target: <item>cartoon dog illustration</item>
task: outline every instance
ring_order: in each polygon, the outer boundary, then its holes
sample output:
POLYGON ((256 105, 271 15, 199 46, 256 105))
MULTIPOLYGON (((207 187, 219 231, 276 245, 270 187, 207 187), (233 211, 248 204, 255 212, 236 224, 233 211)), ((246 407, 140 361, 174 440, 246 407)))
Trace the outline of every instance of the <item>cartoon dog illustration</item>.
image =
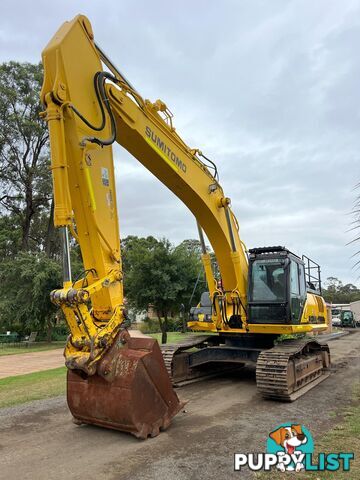
POLYGON ((298 472, 305 467, 301 462, 296 463, 295 468, 292 464, 285 465, 281 457, 286 454, 290 455, 295 454, 299 454, 303 453, 295 448, 306 443, 307 439, 306 435, 302 431, 301 426, 294 424, 288 427, 281 427, 274 431, 270 433, 270 437, 279 445, 284 448, 284 452, 278 452, 279 460, 277 467, 279 469, 283 472, 286 470, 294 470, 298 472))

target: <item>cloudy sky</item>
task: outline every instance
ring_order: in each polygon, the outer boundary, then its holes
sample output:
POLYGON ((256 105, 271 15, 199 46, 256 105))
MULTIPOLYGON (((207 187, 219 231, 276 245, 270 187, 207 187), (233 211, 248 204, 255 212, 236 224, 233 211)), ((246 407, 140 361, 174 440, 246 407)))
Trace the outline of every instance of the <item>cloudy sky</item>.
MULTIPOLYGON (((359 283, 358 274, 352 270, 354 247, 345 245, 353 236, 347 232, 351 219, 350 213, 355 196, 354 186, 360 179, 360 83, 360 1, 303 0, 299 1, 276 0, 170 1, 63 0, 60 4, 39 0, 30 2, 2 0, 0 24, 0 60, 39 61, 42 49, 62 22, 79 13, 86 14, 92 22, 96 41, 145 98, 163 100, 174 114, 177 130, 191 147, 198 147, 218 164, 221 182, 239 220, 243 239, 249 247, 282 244, 299 254, 304 253, 321 263, 324 277, 335 275, 344 281, 359 283)), ((116 147, 117 189, 122 234, 165 236, 175 243, 187 238, 197 238, 194 216, 175 197, 122 148, 116 147)))

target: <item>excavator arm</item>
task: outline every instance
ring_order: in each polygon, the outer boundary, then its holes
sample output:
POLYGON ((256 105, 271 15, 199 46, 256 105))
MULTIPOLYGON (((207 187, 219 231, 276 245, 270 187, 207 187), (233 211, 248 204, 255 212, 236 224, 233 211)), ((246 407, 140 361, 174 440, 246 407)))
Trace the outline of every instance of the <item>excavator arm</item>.
POLYGON ((245 332, 246 322, 247 256, 239 235, 239 227, 219 182, 215 165, 195 149, 190 149, 175 131, 171 113, 162 101, 151 102, 143 98, 117 69, 96 44, 89 20, 81 14, 69 22, 64 23, 43 51, 44 79, 41 95, 50 134, 51 164, 55 207, 54 222, 62 233, 64 285, 51 293, 51 300, 62 309, 70 330, 64 354, 68 373, 68 404, 76 423, 92 423, 129 432, 141 438, 157 435, 161 429, 168 426, 172 417, 183 407, 173 389, 157 342, 149 338, 132 338, 126 330, 126 311, 124 305, 123 283, 112 143, 117 142, 132 154, 188 207, 196 218, 202 247, 202 258, 213 306, 212 320, 203 326, 212 331, 229 330, 228 317, 235 314, 241 321, 241 331, 245 332), (70 260, 70 234, 80 247, 85 272, 77 279, 72 279, 70 260), (221 283, 214 280, 210 256, 205 248, 204 230, 214 250, 222 278, 221 283))
POLYGON ((70 22, 64 23, 42 53, 45 72, 41 97, 46 109, 46 117, 50 131, 51 159, 55 203, 54 224, 61 229, 64 249, 64 287, 52 293, 52 300, 62 307, 71 331, 71 337, 66 350, 67 366, 79 368, 90 374, 95 372, 96 365, 114 340, 124 320, 123 290, 119 233, 112 145, 116 141, 134 156, 181 200, 193 213, 198 223, 203 252, 202 257, 209 289, 214 306, 212 322, 207 329, 227 330, 227 317, 235 311, 246 326, 247 257, 239 235, 239 226, 217 177, 216 167, 212 171, 201 159, 201 152, 189 148, 175 131, 171 113, 163 102, 158 100, 154 103, 144 100, 95 43, 90 23, 86 17, 79 15, 70 22), (70 268, 68 230, 80 245, 85 271, 80 281, 72 282, 70 268), (205 247, 204 230, 214 250, 221 274, 223 288, 218 287, 212 272, 210 256, 205 247))

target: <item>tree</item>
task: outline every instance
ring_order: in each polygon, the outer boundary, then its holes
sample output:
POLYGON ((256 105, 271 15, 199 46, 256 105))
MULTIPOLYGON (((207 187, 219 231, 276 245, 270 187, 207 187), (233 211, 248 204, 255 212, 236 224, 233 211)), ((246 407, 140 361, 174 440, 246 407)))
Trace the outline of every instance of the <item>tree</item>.
POLYGON ((183 249, 187 251, 187 252, 196 255, 199 259, 200 257, 202 252, 201 245, 200 241, 196 239, 187 239, 183 241, 178 245, 177 249, 183 249))
POLYGON ((50 340, 51 332, 56 308, 51 304, 49 296, 51 290, 61 285, 59 253, 59 238, 54 234, 53 219, 51 213, 52 182, 49 167, 49 156, 48 135, 46 123, 40 119, 40 91, 42 83, 43 73, 41 64, 34 65, 27 63, 9 62, 0 65, 0 324, 2 329, 16 327, 21 333, 30 329, 46 330, 50 340))
POLYGON ((61 267, 58 261, 49 258, 43 253, 36 253, 20 252, 16 257, 3 261, 0 276, 0 322, 3 328, 13 329, 14 325, 18 325, 22 333, 35 329, 47 331, 47 340, 51 342, 51 335, 57 309, 50 301, 50 291, 61 286, 61 267))
POLYGON ((125 276, 128 274, 135 264, 141 260, 141 256, 145 254, 148 251, 150 251, 157 246, 158 240, 151 236, 145 238, 130 235, 123 239, 121 239, 122 268, 125 276))
POLYGON ((32 228, 35 219, 45 212, 48 213, 51 196, 51 176, 49 168, 48 134, 46 124, 39 116, 41 109, 39 98, 43 75, 42 64, 35 65, 28 63, 9 62, 0 64, 0 204, 21 228, 21 235, 20 248, 27 251, 44 246, 44 231, 48 233, 48 226, 39 231, 32 228))
POLYGON ((194 286, 200 266, 199 258, 182 246, 174 248, 167 239, 157 240, 153 237, 143 238, 129 237, 122 242, 124 262, 125 295, 131 306, 140 311, 147 310, 150 304, 156 312, 162 334, 162 344, 167 342, 168 319, 171 313, 180 310, 181 304, 187 304, 194 286))
POLYGON ((326 301, 330 303, 349 303, 355 301, 360 300, 360 290, 354 285, 350 283, 344 285, 341 280, 335 277, 328 277, 325 283, 325 287, 323 290, 323 295, 326 301))
POLYGON ((18 251, 21 240, 21 228, 17 223, 15 218, 11 215, 5 215, 0 218, 0 262, 5 259, 14 257, 18 251))
POLYGON ((187 329, 188 314, 191 307, 199 301, 202 292, 208 288, 206 284, 205 277, 201 260, 201 246, 199 240, 185 240, 174 249, 174 254, 180 275, 183 281, 185 287, 180 294, 181 299, 182 329, 183 333, 185 333, 187 329))

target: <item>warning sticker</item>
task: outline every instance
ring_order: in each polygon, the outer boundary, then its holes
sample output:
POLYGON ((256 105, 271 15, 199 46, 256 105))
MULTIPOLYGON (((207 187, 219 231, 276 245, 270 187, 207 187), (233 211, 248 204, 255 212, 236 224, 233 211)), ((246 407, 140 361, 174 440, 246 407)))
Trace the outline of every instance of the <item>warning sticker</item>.
POLYGON ((105 186, 109 186, 109 172, 107 168, 102 167, 101 170, 102 184, 105 186))
POLYGON ((106 195, 106 198, 108 207, 112 209, 113 207, 113 203, 112 192, 113 191, 109 190, 106 195))

